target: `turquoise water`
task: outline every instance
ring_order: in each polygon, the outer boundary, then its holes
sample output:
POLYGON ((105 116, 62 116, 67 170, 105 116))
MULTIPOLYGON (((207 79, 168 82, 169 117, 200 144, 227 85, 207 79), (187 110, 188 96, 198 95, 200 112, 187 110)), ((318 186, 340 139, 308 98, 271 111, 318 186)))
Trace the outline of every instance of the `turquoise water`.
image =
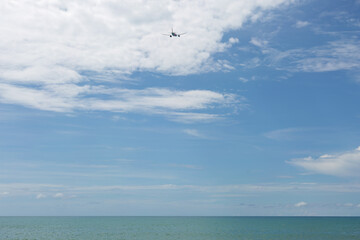
POLYGON ((58 240, 74 240, 78 239, 95 240, 119 240, 123 239, 132 240, 225 240, 237 239, 242 240, 343 240, 351 239, 354 240, 360 240, 360 218, 356 217, 267 217, 0 217, 0 239, 13 240, 58 240))

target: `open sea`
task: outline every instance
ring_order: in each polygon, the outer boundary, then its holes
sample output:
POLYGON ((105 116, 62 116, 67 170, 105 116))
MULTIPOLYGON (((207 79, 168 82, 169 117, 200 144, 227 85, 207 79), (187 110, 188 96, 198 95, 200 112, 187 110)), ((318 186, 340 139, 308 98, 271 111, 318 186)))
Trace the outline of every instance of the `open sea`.
POLYGON ((235 239, 246 240, 360 240, 360 217, 0 217, 0 240, 75 240, 79 239, 94 240, 191 240, 231 240, 235 239))

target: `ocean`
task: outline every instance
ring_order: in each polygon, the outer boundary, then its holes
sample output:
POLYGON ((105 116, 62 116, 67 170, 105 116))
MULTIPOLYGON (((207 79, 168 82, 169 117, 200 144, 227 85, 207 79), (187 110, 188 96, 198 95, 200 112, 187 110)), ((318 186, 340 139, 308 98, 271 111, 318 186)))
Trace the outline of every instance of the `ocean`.
POLYGON ((360 240, 360 217, 0 217, 0 240, 76 240, 80 239, 93 240, 215 240, 327 240, 360 240))

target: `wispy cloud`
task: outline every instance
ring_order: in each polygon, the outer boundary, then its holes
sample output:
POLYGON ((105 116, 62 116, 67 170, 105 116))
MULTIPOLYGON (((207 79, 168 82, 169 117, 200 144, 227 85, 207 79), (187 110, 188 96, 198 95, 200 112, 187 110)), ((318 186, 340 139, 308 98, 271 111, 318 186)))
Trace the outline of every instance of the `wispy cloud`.
POLYGON ((41 197, 45 194, 42 193, 40 196, 38 192, 55 192, 60 190, 58 189, 63 189, 67 186, 62 185, 48 184, 43 184, 23 183, 12 183, 8 184, 0 184, 0 191, 5 191, 3 192, 11 193, 12 196, 33 195, 34 196, 35 195, 41 197))
POLYGON ((304 58, 297 61, 297 66, 299 70, 309 72, 321 72, 343 70, 360 69, 360 41, 354 40, 340 40, 338 41, 332 42, 325 46, 311 49, 311 56, 308 51, 308 55, 304 58))
POLYGON ((262 47, 260 48, 267 46, 268 42, 269 41, 263 40, 256 38, 252 37, 254 38, 251 38, 250 43, 258 47, 262 47))
POLYGON ((191 112, 193 113, 185 112, 169 112, 167 116, 170 119, 177 122, 187 123, 200 122, 206 122, 223 119, 225 117, 223 116, 218 114, 202 113, 197 113, 191 112))
POLYGON ((248 82, 249 80, 245 78, 241 77, 239 77, 238 80, 244 83, 248 82))
POLYGON ((9 194, 10 193, 6 191, 4 192, 0 192, 0 197, 3 196, 8 196, 9 194))
POLYGON ((72 196, 86 194, 98 194, 102 192, 118 192, 129 191, 143 193, 150 191, 170 191, 197 192, 201 194, 236 196, 240 195, 257 194, 265 195, 267 194, 284 192, 289 193, 305 193, 318 192, 341 193, 360 193, 360 184, 328 184, 306 183, 287 183, 277 184, 273 183, 259 184, 216 185, 181 185, 171 184, 149 185, 110 185, 88 186, 70 186, 62 185, 40 184, 17 183, 15 184, 0 184, 0 191, 4 191, 11 192, 11 197, 22 196, 39 196, 39 198, 45 196, 51 196, 55 198, 71 198, 72 196), (38 195, 40 191, 42 195, 38 195))
POLYGON ((305 169, 311 172, 322 174, 338 176, 347 177, 358 177, 360 170, 360 147, 354 150, 342 153, 334 154, 325 154, 317 158, 309 157, 298 159, 294 159, 288 162, 288 163, 305 169))
POLYGON ((225 107, 240 102, 234 94, 223 94, 207 90, 201 90, 179 91, 160 88, 150 88, 141 90, 125 89, 112 89, 104 87, 79 86, 75 85, 47 86, 41 89, 34 89, 30 87, 22 87, 10 84, 0 84, 0 101, 6 103, 18 104, 33 108, 44 110, 62 112, 67 112, 83 110, 93 110, 119 112, 133 112, 164 115, 172 119, 185 120, 183 121, 210 120, 219 119, 220 116, 213 114, 207 114, 192 112, 198 110, 204 110, 218 106, 225 107), (102 98, 107 95, 107 99, 102 98))
POLYGON ((263 40, 252 39, 251 43, 261 48, 261 53, 265 56, 262 61, 258 58, 254 58, 245 66, 250 67, 256 67, 262 65, 266 65, 281 70, 285 70, 291 72, 325 72, 343 70, 360 70, 360 41, 352 38, 348 38, 330 42, 322 46, 313 47, 308 49, 291 49, 284 51, 279 50, 271 47, 271 44, 263 40), (256 59, 256 63, 249 64, 256 59))
POLYGON ((277 176, 277 178, 284 179, 290 179, 294 178, 294 176, 282 175, 281 176, 277 176))
POLYGON ((40 193, 36 195, 36 199, 41 199, 46 198, 46 195, 41 193, 40 193))
POLYGON ((183 132, 191 136, 199 138, 207 138, 204 134, 200 133, 197 129, 184 129, 183 132))
MULTIPOLYGON (((333 21, 334 20, 339 23, 344 24, 344 26, 352 26, 359 27, 360 25, 360 21, 357 15, 355 10, 354 13, 344 10, 342 11, 337 10, 335 11, 326 11, 321 14, 320 13, 320 17, 327 20, 328 19, 333 21)), ((357 4, 357 2, 354 3, 357 4)))
POLYGON ((54 198, 58 198, 59 199, 64 198, 64 194, 62 193, 57 193, 53 195, 54 198))
POLYGON ((170 164, 169 166, 177 168, 193 169, 199 170, 203 168, 202 167, 191 164, 170 164))
POLYGON ((265 133, 264 134, 265 137, 273 140, 282 141, 290 141, 305 140, 305 138, 308 142, 308 137, 309 133, 313 134, 320 136, 324 136, 324 135, 332 133, 329 129, 318 127, 289 127, 291 128, 286 128, 273 130, 265 133))
POLYGON ((294 135, 301 132, 305 131, 304 129, 300 128, 287 128, 283 129, 280 129, 268 132, 264 134, 264 136, 270 139, 277 140, 292 140, 295 138, 294 135))

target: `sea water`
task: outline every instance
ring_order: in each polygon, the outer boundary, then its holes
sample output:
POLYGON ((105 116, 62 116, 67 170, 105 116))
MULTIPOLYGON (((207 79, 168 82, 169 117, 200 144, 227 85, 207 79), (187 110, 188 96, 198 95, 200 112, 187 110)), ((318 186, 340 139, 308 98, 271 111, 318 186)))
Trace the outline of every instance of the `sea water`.
POLYGON ((166 240, 231 240, 235 239, 246 240, 360 240, 360 217, 355 217, 0 217, 0 240, 75 240, 79 239, 94 240, 166 240))

